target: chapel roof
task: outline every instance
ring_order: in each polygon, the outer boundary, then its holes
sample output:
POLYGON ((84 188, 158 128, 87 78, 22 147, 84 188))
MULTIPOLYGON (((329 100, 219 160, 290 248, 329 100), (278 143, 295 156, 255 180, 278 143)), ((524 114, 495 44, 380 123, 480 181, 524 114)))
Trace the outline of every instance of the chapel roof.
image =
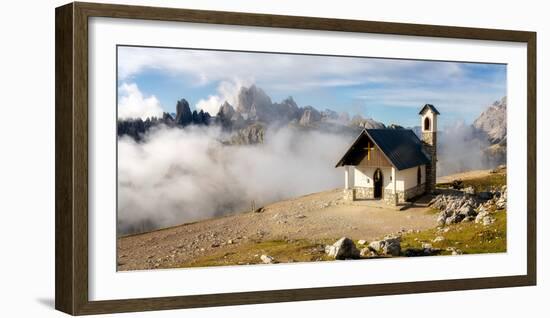
POLYGON ((336 167, 347 165, 358 165, 365 156, 366 152, 365 148, 369 139, 377 146, 392 165, 399 170, 407 169, 413 167, 428 164, 431 162, 424 150, 423 144, 413 131, 409 129, 364 129, 336 165, 336 167))

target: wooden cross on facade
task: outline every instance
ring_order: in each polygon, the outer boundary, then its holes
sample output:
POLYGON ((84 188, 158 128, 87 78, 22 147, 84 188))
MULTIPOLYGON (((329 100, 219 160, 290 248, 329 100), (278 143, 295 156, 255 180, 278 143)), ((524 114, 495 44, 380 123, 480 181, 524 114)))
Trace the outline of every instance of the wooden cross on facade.
POLYGON ((371 141, 367 141, 367 147, 363 149, 367 150, 367 160, 370 160, 371 158, 371 154, 374 149, 375 149, 373 143, 372 145, 371 141))

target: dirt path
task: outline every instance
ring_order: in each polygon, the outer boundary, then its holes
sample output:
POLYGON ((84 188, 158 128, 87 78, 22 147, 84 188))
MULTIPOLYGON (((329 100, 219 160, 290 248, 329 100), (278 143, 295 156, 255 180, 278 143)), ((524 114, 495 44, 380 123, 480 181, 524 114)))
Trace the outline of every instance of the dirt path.
POLYGON ((305 239, 312 240, 335 239, 345 236, 355 239, 370 240, 402 230, 420 230, 436 227, 436 216, 428 213, 426 207, 413 207, 400 211, 372 201, 361 201, 350 203, 343 201, 341 189, 308 195, 290 200, 278 202, 267 206, 259 213, 247 212, 179 226, 143 234, 125 237, 118 239, 118 270, 143 269, 161 267, 172 267, 176 264, 186 263, 195 258, 208 256, 210 254, 219 253, 221 249, 229 251, 238 249, 239 245, 272 240, 294 240, 305 239))

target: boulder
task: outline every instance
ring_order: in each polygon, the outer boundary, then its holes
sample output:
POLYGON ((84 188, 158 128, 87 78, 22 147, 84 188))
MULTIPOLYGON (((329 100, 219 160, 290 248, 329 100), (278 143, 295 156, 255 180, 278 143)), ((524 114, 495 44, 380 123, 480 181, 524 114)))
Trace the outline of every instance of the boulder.
POLYGON ((266 255, 261 255, 260 258, 264 264, 270 264, 274 263, 274 258, 270 256, 266 255))
POLYGON ((368 246, 371 250, 376 251, 380 251, 382 249, 384 242, 382 241, 371 241, 368 246))
POLYGON ((360 250, 360 256, 363 257, 373 257, 377 256, 377 253, 368 247, 367 247, 360 250))
POLYGON ((399 256, 401 253, 401 237, 397 236, 386 236, 383 240, 370 242, 369 247, 372 250, 382 254, 395 256, 399 256))
POLYGON ((346 237, 343 237, 332 245, 327 245, 325 248, 325 253, 330 257, 341 260, 348 259, 352 259, 359 258, 361 252, 357 248, 352 240, 346 237))
POLYGON ((444 213, 440 213, 437 219, 438 226, 444 226, 446 223, 446 215, 444 213))
POLYGON ((449 247, 446 249, 449 253, 450 251, 452 255, 459 255, 463 254, 462 250, 458 249, 455 247, 449 247))
POLYGON ((460 214, 453 214, 453 215, 447 218, 446 221, 446 225, 449 225, 454 223, 458 223, 462 221, 465 217, 464 215, 460 214))
POLYGON ((503 199, 502 195, 501 198, 495 203, 495 207, 499 210, 505 209, 506 207, 506 199, 503 199))
POLYGON ((474 207, 469 204, 466 204, 462 206, 458 211, 459 214, 464 215, 464 217, 470 216, 474 216, 477 214, 474 208, 474 207))
POLYGON ((484 218, 488 216, 489 216, 489 212, 485 210, 483 210, 476 216, 475 221, 476 224, 481 223, 482 223, 484 218))
POLYGON ((386 255, 399 256, 401 251, 401 247, 400 243, 401 239, 400 237, 385 237, 383 241, 384 243, 382 247, 382 252, 386 255))
POLYGON ((471 186, 464 188, 463 191, 465 194, 471 195, 475 195, 475 189, 471 186))
POLYGON ((358 243, 360 245, 364 245, 368 242, 365 240, 359 240, 358 243))

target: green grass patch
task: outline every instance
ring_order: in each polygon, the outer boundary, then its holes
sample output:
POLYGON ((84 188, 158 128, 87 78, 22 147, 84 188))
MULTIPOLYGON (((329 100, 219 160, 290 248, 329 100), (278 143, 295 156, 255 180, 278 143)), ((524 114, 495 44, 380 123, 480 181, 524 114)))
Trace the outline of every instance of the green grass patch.
POLYGON ((243 242, 237 246, 220 248, 220 250, 206 256, 198 258, 190 262, 176 264, 172 267, 200 267, 211 266, 234 265, 257 264, 263 263, 259 257, 263 254, 268 255, 274 258, 275 262, 283 263, 298 262, 324 261, 331 260, 324 252, 325 245, 334 243, 337 239, 317 240, 311 240, 302 239, 298 240, 272 240, 256 242, 243 242))
POLYGON ((495 253, 506 252, 506 212, 503 210, 490 214, 496 219, 493 224, 486 226, 472 222, 462 223, 450 225, 447 232, 438 232, 437 228, 427 230, 416 233, 412 233, 403 235, 401 245, 403 251, 409 248, 421 248, 423 243, 430 243, 433 247, 442 249, 442 255, 452 253, 444 249, 452 247, 462 250, 464 254, 495 253), (438 242, 432 242, 438 236, 442 236, 445 240, 438 242))
POLYGON ((484 177, 466 180, 462 181, 466 187, 472 186, 477 192, 488 191, 495 188, 499 188, 506 184, 507 180, 505 173, 494 173, 484 177))
MULTIPOLYGON (((476 190, 476 192, 488 191, 492 189, 500 188, 504 185, 506 185, 507 179, 506 173, 492 173, 486 176, 477 178, 461 180, 464 188, 471 186, 476 190)), ((438 183, 435 187, 442 188, 448 188, 452 186, 452 183, 438 183)))

